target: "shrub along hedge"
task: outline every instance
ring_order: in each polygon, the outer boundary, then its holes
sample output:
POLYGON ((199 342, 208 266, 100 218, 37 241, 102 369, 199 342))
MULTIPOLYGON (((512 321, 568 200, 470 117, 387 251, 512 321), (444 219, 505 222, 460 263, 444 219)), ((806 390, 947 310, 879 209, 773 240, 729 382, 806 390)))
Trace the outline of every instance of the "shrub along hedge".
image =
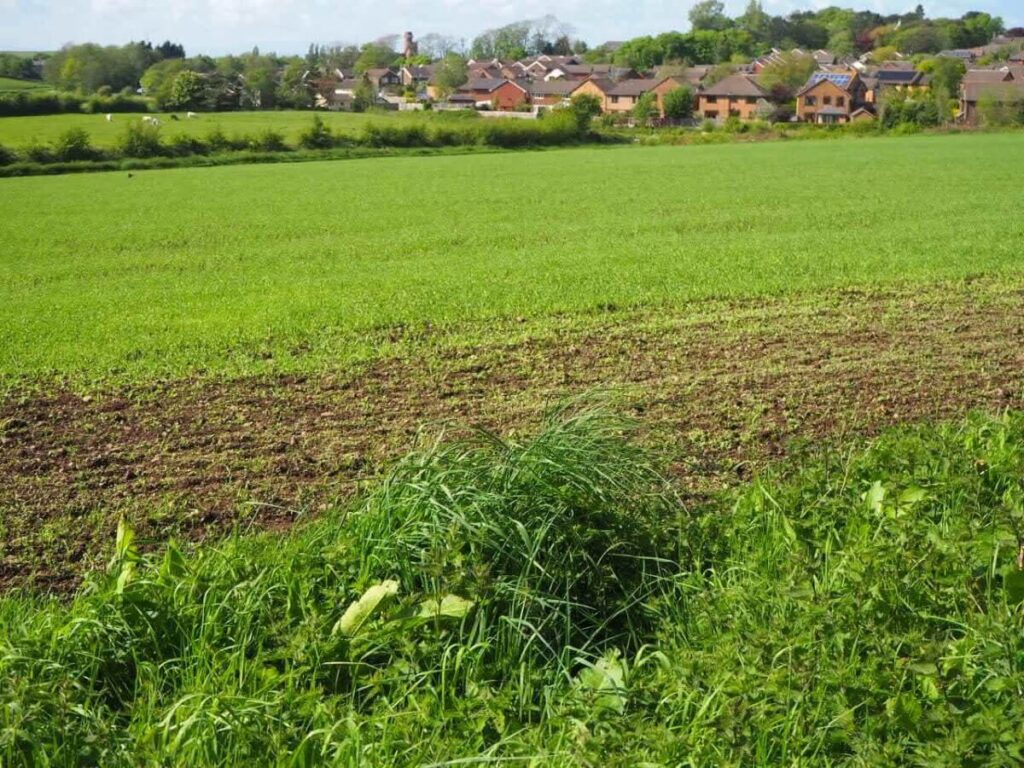
POLYGON ((122 95, 102 96, 93 96, 86 99, 70 93, 22 91, 0 96, 0 117, 11 116, 32 116, 69 113, 140 113, 149 111, 150 105, 148 101, 142 98, 122 95))
MULTIPOLYGON (((161 137, 159 126, 135 121, 127 123, 112 149, 106 150, 91 146, 87 133, 78 128, 68 130, 50 145, 34 144, 19 150, 0 148, 0 167, 5 167, 4 175, 24 175, 55 172, 33 167, 92 161, 107 169, 112 161, 159 158, 176 159, 232 153, 279 155, 300 150, 319 151, 339 149, 446 148, 484 146, 506 148, 561 145, 597 138, 581 131, 576 119, 568 113, 554 112, 537 121, 514 120, 444 120, 434 124, 392 122, 368 123, 359 136, 337 135, 315 114, 310 127, 300 135, 297 145, 289 145, 282 133, 269 128, 254 136, 242 135, 228 136, 219 128, 215 128, 205 136, 177 135, 166 141, 161 137)), ((88 170, 77 167, 65 170, 88 170)))

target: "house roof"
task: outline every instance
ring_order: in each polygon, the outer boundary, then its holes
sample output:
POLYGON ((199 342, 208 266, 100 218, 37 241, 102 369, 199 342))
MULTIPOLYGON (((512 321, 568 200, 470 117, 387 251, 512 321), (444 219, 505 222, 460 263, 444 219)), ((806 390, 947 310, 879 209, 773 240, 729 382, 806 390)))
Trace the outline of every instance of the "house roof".
POLYGON ((875 75, 878 85, 882 86, 887 85, 901 85, 905 86, 922 84, 923 74, 915 70, 893 69, 880 69, 875 75))
POLYGON ((373 79, 379 79, 387 75, 397 76, 397 74, 392 68, 373 68, 365 70, 365 75, 373 79))
POLYGON ((414 79, 430 80, 428 79, 433 76, 435 68, 434 65, 416 65, 412 66, 406 66, 401 69, 408 74, 414 79))
POLYGON ((966 85, 973 83, 996 83, 1014 79, 1012 74, 1009 70, 999 69, 973 69, 967 71, 964 75, 961 82, 966 85))
POLYGON ((845 91, 849 91, 851 84, 860 76, 855 73, 814 72, 811 76, 807 83, 797 92, 798 96, 803 94, 822 83, 826 81, 830 82, 845 91))
POLYGON ((660 81, 670 77, 680 80, 684 80, 692 85, 699 85, 704 78, 709 74, 713 67, 708 65, 688 67, 675 65, 663 65, 655 68, 654 73, 655 79, 660 81))
POLYGON ((711 96, 764 97, 768 95, 767 91, 758 84, 751 75, 739 74, 733 74, 704 89, 700 94, 711 96))
POLYGON ((1000 100, 1008 100, 1013 101, 1024 100, 1024 82, 1011 80, 1006 82, 968 83, 964 84, 964 100, 968 102, 976 102, 987 96, 1000 100))
POLYGON ((578 87, 579 83, 575 81, 558 80, 546 81, 540 80, 527 84, 526 88, 531 95, 542 96, 567 96, 578 87))
POLYGON ((507 84, 512 85, 525 93, 526 89, 514 81, 501 78, 476 78, 470 80, 458 89, 461 92, 475 92, 479 91, 492 92, 507 84))
POLYGON ((652 79, 640 78, 631 78, 616 82, 611 89, 606 92, 608 96, 639 96, 651 89, 660 82, 652 79))
POLYGON ((609 79, 596 77, 592 77, 582 81, 570 81, 574 86, 572 93, 588 84, 591 84, 598 88, 602 93, 607 94, 614 87, 615 83, 609 79))

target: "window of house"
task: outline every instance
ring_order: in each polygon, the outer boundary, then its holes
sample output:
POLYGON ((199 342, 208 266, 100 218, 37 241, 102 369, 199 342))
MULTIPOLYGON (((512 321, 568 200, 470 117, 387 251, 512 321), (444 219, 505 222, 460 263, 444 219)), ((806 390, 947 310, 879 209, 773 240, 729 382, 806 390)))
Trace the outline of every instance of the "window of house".
POLYGON ((845 98, 841 96, 840 96, 836 98, 836 106, 840 107, 844 107, 845 105, 845 98))
POLYGON ((824 96, 823 99, 823 104, 825 105, 829 105, 833 102, 831 96, 824 96))
POLYGON ((705 111, 703 116, 707 119, 717 119, 718 115, 718 111, 705 111))
POLYGON ((706 96, 705 98, 708 103, 717 103, 717 97, 715 96, 706 96))
POLYGON ((817 103, 817 98, 814 96, 805 96, 805 104, 808 106, 815 106, 817 103))
POLYGON ((616 96, 611 96, 610 99, 611 103, 617 104, 620 97, 616 96))

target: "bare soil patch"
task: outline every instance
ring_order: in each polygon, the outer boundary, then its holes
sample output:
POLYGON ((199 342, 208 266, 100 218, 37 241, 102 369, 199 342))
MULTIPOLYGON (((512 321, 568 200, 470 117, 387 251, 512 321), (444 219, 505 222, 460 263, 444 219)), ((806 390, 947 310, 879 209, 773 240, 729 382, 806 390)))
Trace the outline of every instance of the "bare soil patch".
POLYGON ((675 471, 696 499, 746 478, 798 444, 867 437, 894 423, 951 417, 970 409, 1021 407, 1024 364, 1024 285, 985 281, 881 292, 842 292, 807 298, 735 303, 700 303, 681 311, 618 312, 554 322, 521 341, 456 349, 424 345, 355 372, 224 381, 196 379, 83 393, 60 387, 14 389, 0 401, 0 587, 29 585, 58 590, 70 588, 108 552, 118 517, 125 516, 154 544, 172 535, 196 540, 237 526, 278 528, 341 500, 393 458, 413 448, 421 431, 433 436, 444 424, 477 425, 499 430, 524 428, 537 421, 545 405, 597 388, 611 390, 650 427, 646 439, 668 445, 675 471))

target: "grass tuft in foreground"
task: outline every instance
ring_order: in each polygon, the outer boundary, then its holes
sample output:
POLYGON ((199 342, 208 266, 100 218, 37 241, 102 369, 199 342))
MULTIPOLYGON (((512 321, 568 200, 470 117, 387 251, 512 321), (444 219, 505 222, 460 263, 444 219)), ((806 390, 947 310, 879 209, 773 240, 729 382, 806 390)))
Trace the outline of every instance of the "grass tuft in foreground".
POLYGON ((407 460, 347 515, 327 517, 284 536, 236 537, 187 555, 172 546, 156 560, 137 555, 129 530, 121 528, 111 568, 69 605, 11 596, 0 603, 0 759, 6 764, 376 765, 477 764, 523 759, 535 765, 1018 765, 1024 740, 1024 577, 1017 561, 1024 527, 1024 414, 971 418, 958 425, 897 430, 858 451, 817 456, 679 518, 674 496, 652 460, 629 441, 630 426, 600 410, 560 413, 532 440, 479 439, 433 446, 407 460))
POLYGON ((160 559, 139 556, 129 529, 121 526, 109 571, 95 579, 70 606, 9 599, 0 607, 0 762, 115 765, 160 762, 234 765, 278 755, 283 764, 420 762, 447 754, 453 736, 470 753, 484 752, 503 737, 552 715, 575 670, 612 646, 635 652, 654 627, 643 605, 662 585, 665 562, 655 558, 654 523, 671 509, 671 493, 648 458, 624 438, 631 425, 603 412, 560 413, 533 439, 522 442, 485 435, 474 441, 438 445, 408 458, 353 512, 319 521, 285 537, 237 537, 188 557, 172 544, 160 559), (426 734, 451 720, 449 732, 426 734))

